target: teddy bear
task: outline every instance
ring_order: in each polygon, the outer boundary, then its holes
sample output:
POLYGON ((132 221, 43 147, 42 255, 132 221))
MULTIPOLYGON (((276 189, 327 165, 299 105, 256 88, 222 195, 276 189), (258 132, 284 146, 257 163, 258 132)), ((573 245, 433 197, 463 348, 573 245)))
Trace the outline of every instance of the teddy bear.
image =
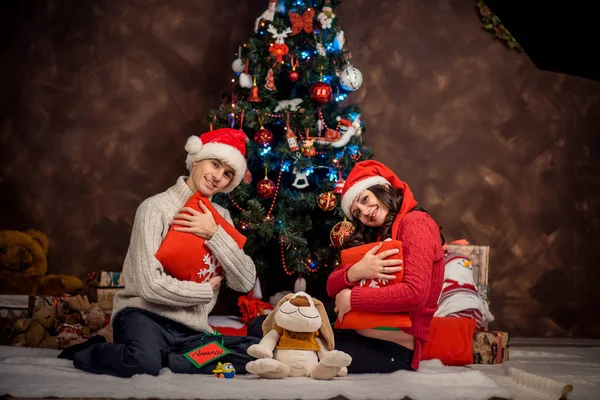
POLYGON ((66 293, 74 294, 83 288, 83 282, 78 278, 71 276, 58 274, 46 275, 48 267, 47 256, 49 245, 48 237, 40 231, 30 229, 25 232, 10 230, 0 231, 0 285, 4 294, 25 294, 32 295, 41 294, 62 295, 66 293))
POLYGON ((262 378, 277 379, 287 377, 307 376, 320 380, 330 380, 337 376, 345 376, 352 359, 348 354, 338 350, 334 350, 334 335, 327 314, 322 303, 305 292, 297 292, 288 294, 281 298, 274 310, 268 315, 262 325, 264 336, 259 343, 249 347, 247 353, 258 360, 248 362, 246 366, 247 371, 262 378))
POLYGON ((107 321, 107 316, 97 303, 90 303, 87 297, 78 295, 67 298, 67 302, 71 310, 80 313, 81 317, 80 323, 75 323, 67 321, 58 327, 58 347, 65 348, 84 342, 93 336, 100 335, 104 336, 108 342, 113 342, 113 336, 112 327, 107 321))
POLYGON ((48 307, 44 307, 36 311, 31 318, 21 319, 15 322, 16 331, 18 332, 12 342, 12 346, 27 347, 34 347, 58 349, 57 337, 49 334, 49 330, 53 330, 55 323, 55 316, 54 307, 48 307))

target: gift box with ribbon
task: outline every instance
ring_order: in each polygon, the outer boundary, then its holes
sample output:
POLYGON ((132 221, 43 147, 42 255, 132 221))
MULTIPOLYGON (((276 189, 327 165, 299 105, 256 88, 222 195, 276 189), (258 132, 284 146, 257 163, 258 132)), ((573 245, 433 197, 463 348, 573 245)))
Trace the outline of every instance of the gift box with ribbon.
POLYGON ((48 306, 53 307, 55 312, 55 316, 59 319, 61 319, 72 311, 69 306, 68 301, 69 295, 56 296, 29 296, 29 314, 32 315, 37 311, 43 308, 48 306))
POLYGON ((97 302, 100 308, 107 313, 111 313, 115 293, 124 287, 123 274, 118 272, 100 270, 90 273, 88 280, 88 297, 91 302, 97 302))
POLYGON ((473 336, 473 364, 498 364, 503 362, 509 360, 509 336, 507 332, 495 331, 476 331, 473 336))
POLYGON ((121 272, 116 272, 104 271, 95 271, 91 273, 88 278, 88 287, 103 287, 101 288, 116 287, 120 288, 124 287, 123 276, 121 272))
POLYGON ((0 345, 10 345, 12 340, 16 333, 15 328, 15 323, 17 320, 27 318, 31 316, 29 309, 29 296, 27 295, 2 294, 0 297, 0 345))
POLYGON ((259 299, 255 297, 253 290, 246 295, 239 296, 238 301, 238 306, 239 306, 241 315, 240 320, 247 324, 251 321, 258 316, 262 315, 267 314, 274 309, 272 305, 259 299))

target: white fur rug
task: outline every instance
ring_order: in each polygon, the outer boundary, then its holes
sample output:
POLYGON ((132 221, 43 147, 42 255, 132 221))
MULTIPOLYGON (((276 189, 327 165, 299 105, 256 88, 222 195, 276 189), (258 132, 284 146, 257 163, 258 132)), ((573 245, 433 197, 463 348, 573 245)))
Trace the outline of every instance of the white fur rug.
POLYGON ((173 374, 169 369, 163 369, 158 377, 138 375, 128 379, 87 373, 75 369, 70 361, 55 358, 59 352, 54 350, 31 349, 0 346, 0 395, 10 395, 16 397, 90 397, 99 398, 222 399, 328 399, 338 396, 343 396, 350 400, 369 399, 401 399, 406 396, 413 400, 459 400, 486 400, 492 397, 512 398, 510 393, 481 372, 458 367, 445 367, 437 360, 422 362, 419 372, 399 372, 392 374, 351 375, 330 381, 316 381, 309 378, 289 378, 282 380, 264 380, 251 376, 239 376, 231 380, 209 376, 173 374))
POLYGON ((517 400, 539 400, 566 398, 570 400, 598 400, 600 391, 600 347, 519 347, 511 346, 510 353, 510 360, 500 365, 472 365, 468 368, 481 371, 494 380, 497 384, 510 390, 517 400))

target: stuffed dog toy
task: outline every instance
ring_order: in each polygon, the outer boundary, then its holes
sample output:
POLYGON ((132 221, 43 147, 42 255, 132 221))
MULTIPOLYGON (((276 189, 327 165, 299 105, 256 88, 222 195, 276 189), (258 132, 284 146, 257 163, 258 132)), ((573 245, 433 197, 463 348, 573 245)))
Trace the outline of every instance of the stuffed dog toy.
POLYGON ((308 376, 320 380, 329 380, 337 376, 345 376, 352 359, 348 354, 338 350, 334 350, 334 335, 327 314, 322 303, 318 300, 303 292, 289 293, 281 299, 264 321, 262 327, 264 335, 263 339, 257 344, 250 346, 247 351, 250 356, 257 358, 246 365, 247 371, 262 378, 278 379, 288 377, 308 376))

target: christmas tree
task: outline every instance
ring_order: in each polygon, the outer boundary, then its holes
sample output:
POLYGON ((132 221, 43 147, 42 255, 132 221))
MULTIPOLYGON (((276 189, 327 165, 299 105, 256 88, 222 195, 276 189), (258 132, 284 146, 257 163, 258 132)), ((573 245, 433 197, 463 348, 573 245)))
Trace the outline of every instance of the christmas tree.
MULTIPOLYGON (((248 239, 244 250, 255 262, 259 276, 268 277, 280 284, 271 291, 292 290, 284 278, 316 277, 324 271, 326 277, 339 263, 339 248, 343 239, 351 233, 351 223, 345 220, 339 205, 339 196, 345 178, 357 161, 370 158, 369 149, 362 144, 361 134, 366 131, 356 104, 344 104, 348 94, 358 89, 362 82, 362 74, 350 63, 351 55, 347 48, 341 23, 332 9, 342 0, 269 0, 268 9, 256 19, 254 33, 240 48, 232 65, 235 74, 230 92, 223 93, 221 106, 209 113, 210 128, 231 127, 242 129, 248 136, 248 171, 243 183, 231 194, 217 196, 215 200, 230 210, 236 226, 248 239)), ((302 290, 306 281, 301 279, 296 281, 302 290)))

